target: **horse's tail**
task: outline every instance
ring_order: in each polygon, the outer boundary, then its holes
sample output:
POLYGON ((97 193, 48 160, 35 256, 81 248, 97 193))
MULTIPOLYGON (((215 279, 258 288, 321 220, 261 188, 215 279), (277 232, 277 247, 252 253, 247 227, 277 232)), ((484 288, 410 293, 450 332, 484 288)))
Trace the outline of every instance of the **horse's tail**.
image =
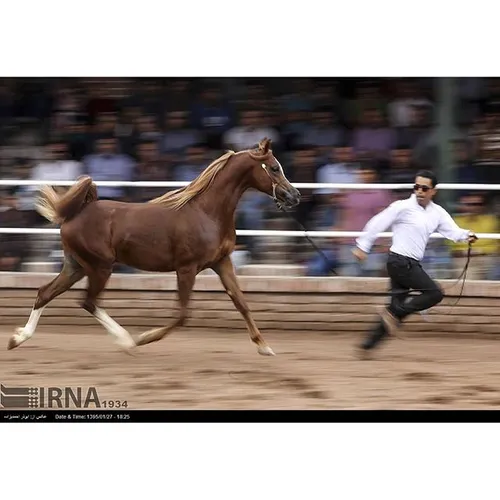
POLYGON ((90 176, 81 176, 72 187, 63 194, 58 194, 52 186, 45 186, 40 189, 40 196, 35 205, 37 212, 52 223, 61 224, 77 215, 85 206, 98 199, 97 192, 97 187, 90 176))

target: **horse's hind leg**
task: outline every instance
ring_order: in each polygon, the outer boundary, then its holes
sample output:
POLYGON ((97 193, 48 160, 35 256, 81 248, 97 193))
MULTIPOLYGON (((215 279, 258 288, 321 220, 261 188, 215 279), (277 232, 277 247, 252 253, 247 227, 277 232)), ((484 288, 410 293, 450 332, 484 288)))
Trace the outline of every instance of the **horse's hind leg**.
POLYGON ((41 287, 38 291, 37 297, 27 323, 24 327, 16 329, 16 333, 9 340, 8 345, 8 349, 12 349, 20 345, 33 336, 43 311, 48 304, 55 298, 69 289, 73 285, 84 277, 85 273, 82 267, 70 257, 65 257, 63 267, 59 275, 49 283, 41 287))
POLYGON ((120 325, 108 315, 104 309, 97 307, 96 303, 99 295, 103 290, 112 272, 112 268, 104 268, 92 269, 87 269, 88 285, 86 297, 81 307, 94 316, 115 339, 116 343, 123 349, 128 352, 136 345, 129 332, 120 325))
POLYGON ((150 330, 141 334, 137 340, 137 345, 142 345, 161 340, 175 328, 183 325, 187 317, 189 300, 195 281, 197 273, 196 268, 190 268, 192 267, 177 271, 179 310, 179 316, 171 325, 150 330))
POLYGON ((257 345, 259 354, 263 355, 274 356, 274 352, 267 344, 260 333, 256 324, 251 315, 250 310, 239 286, 231 259, 228 255, 220 261, 213 267, 214 271, 218 274, 227 293, 232 300, 235 306, 242 315, 247 325, 251 340, 257 345))

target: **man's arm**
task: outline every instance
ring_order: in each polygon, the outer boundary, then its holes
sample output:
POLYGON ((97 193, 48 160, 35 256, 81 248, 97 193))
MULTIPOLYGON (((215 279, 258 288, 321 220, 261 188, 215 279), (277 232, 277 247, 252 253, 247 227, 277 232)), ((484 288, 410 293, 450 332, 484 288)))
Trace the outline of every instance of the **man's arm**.
POLYGON ((446 238, 455 242, 464 241, 474 242, 478 239, 473 232, 469 230, 460 228, 455 222, 450 215, 446 210, 442 209, 441 216, 439 224, 437 228, 437 232, 446 238))
MULTIPOLYGON (((368 254, 379 233, 383 232, 389 228, 396 220, 402 208, 402 200, 394 202, 381 212, 370 219, 363 230, 364 234, 357 238, 356 243, 357 248, 365 254, 368 254)), ((355 254, 358 256, 359 252, 355 254)))

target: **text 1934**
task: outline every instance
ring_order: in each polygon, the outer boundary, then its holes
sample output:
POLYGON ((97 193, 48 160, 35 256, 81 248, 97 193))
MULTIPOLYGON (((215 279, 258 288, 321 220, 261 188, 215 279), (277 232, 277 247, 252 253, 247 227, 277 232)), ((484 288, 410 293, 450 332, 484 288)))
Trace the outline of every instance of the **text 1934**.
POLYGON ((101 401, 102 408, 128 408, 128 402, 125 400, 105 400, 101 401))

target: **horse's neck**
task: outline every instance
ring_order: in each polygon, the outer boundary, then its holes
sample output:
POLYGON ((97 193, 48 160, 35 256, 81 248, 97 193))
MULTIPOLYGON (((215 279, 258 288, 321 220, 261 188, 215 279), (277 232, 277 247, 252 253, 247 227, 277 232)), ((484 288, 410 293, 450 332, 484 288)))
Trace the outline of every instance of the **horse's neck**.
POLYGON ((200 196, 198 201, 203 211, 217 220, 233 220, 236 208, 243 194, 248 189, 244 171, 239 176, 234 174, 228 169, 222 171, 217 175, 209 189, 200 196))

